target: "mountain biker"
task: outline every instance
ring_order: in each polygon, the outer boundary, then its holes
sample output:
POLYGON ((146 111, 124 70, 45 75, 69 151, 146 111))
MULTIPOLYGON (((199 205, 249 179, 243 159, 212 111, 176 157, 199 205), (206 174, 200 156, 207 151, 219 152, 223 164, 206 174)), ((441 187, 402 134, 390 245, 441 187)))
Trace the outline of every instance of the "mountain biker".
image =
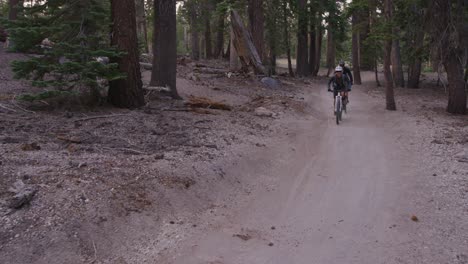
POLYGON ((340 65, 343 69, 343 74, 348 76, 349 80, 350 81, 348 90, 351 91, 351 90, 353 83, 353 77, 351 71, 348 67, 345 66, 345 62, 342 60, 339 61, 339 67, 340 65))
POLYGON ((328 90, 329 92, 333 92, 333 98, 335 98, 338 94, 338 92, 344 91, 345 93, 343 99, 344 100, 348 100, 348 92, 350 91, 350 87, 351 83, 348 76, 347 75, 343 73, 343 69, 340 65, 335 68, 335 74, 329 81, 328 86, 328 90), (331 84, 333 88, 332 90, 331 88, 331 84))

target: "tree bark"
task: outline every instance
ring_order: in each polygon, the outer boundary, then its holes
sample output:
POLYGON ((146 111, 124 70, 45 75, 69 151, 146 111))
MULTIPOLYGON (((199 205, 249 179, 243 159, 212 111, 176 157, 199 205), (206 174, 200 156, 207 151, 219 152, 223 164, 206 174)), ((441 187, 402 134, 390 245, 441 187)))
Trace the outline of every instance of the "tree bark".
POLYGON ((320 69, 321 64, 322 50, 323 30, 322 26, 319 23, 317 26, 317 33, 315 41, 316 41, 316 63, 315 68, 313 74, 313 76, 317 76, 320 69))
POLYGON ((18 13, 19 8, 23 6, 24 2, 23 0, 9 0, 9 9, 8 18, 10 21, 17 20, 18 16, 19 11, 18 13))
POLYGON ((328 67, 327 76, 329 76, 331 72, 332 73, 335 67, 335 46, 333 34, 332 30, 329 28, 328 27, 327 34, 327 69, 328 67))
POLYGON ((421 28, 421 30, 416 33, 416 35, 414 43, 412 46, 413 47, 413 51, 416 52, 417 56, 410 61, 409 69, 408 83, 408 87, 411 88, 418 88, 419 84, 422 66, 422 59, 420 55, 419 54, 423 48, 424 42, 424 37, 425 33, 423 28, 421 28))
POLYGON ((111 45, 122 51, 126 54, 116 60, 119 66, 119 70, 126 74, 126 78, 112 81, 110 82, 108 98, 109 102, 115 106, 125 108, 136 108, 145 104, 142 86, 141 75, 139 62, 138 45, 136 29, 135 8, 134 0, 111 0, 112 31, 111 38, 111 45))
MULTIPOLYGON (((392 53, 391 57, 392 69, 393 77, 396 87, 404 87, 405 85, 403 71, 401 59, 400 48, 400 44, 398 39, 393 39, 392 44, 392 53)), ((394 34, 395 36, 396 32, 394 29, 394 34)))
POLYGON ((356 14, 352 14, 352 54, 353 74, 353 78, 354 84, 359 85, 361 85, 361 81, 359 55, 359 48, 360 50, 359 41, 359 31, 357 23, 357 19, 356 14))
POLYGON ((230 45, 229 49, 230 55, 230 70, 233 71, 237 71, 240 69, 240 65, 239 58, 234 45, 234 41, 235 36, 232 27, 230 27, 230 45))
POLYGON ((172 98, 177 99, 181 99, 177 92, 176 85, 177 50, 176 39, 176 0, 154 0, 154 15, 155 19, 154 21, 153 64, 150 86, 169 87, 172 98))
POLYGON ((307 0, 298 0, 298 31, 297 36, 298 44, 297 42, 296 65, 296 71, 297 75, 301 77, 308 76, 310 72, 308 68, 308 30, 307 7, 307 0))
POLYGON ((191 58, 194 60, 199 60, 200 58, 200 42, 198 29, 197 24, 198 17, 196 8, 195 3, 191 2, 187 2, 188 9, 189 15, 189 20, 191 36, 191 58))
POLYGON ((289 25, 287 21, 288 16, 287 5, 285 1, 284 0, 281 6, 282 6, 282 16, 284 28, 284 41, 286 48, 288 67, 288 72, 290 77, 294 77, 294 71, 292 66, 291 55, 290 35, 289 29, 289 25))
POLYGON ((266 57, 264 46, 264 15, 263 0, 248 0, 249 28, 251 34, 253 38, 253 42, 262 61, 264 61, 266 57))
POLYGON ((454 50, 450 50, 448 55, 444 64, 444 66, 447 72, 448 84, 448 101, 447 112, 454 114, 459 114, 463 115, 467 114, 467 97, 466 84, 464 78, 464 66, 458 57, 458 54, 454 50))
POLYGON ((219 58, 223 55, 224 39, 224 32, 225 18, 224 14, 220 14, 218 18, 218 20, 216 32, 216 42, 214 56, 215 58, 219 58))
MULTIPOLYGON (((386 110, 396 110, 396 105, 394 97, 394 91, 392 73, 390 67, 391 61, 392 41, 392 37, 388 37, 384 42, 384 72, 386 84, 386 110)), ((385 17, 386 23, 390 23, 392 19, 392 11, 393 5, 392 0, 385 0, 384 7, 385 17)), ((389 35, 392 32, 388 32, 389 35)))
POLYGON ((138 39, 139 41, 143 41, 144 48, 146 53, 147 53, 149 52, 148 48, 148 44, 146 26, 145 4, 145 0, 137 0, 135 1, 136 7, 136 17, 137 33, 138 39))
POLYGON ((231 10, 231 25, 235 36, 234 41, 234 45, 241 62, 244 69, 249 65, 252 66, 256 74, 262 74, 266 75, 267 71, 263 65, 260 57, 253 42, 252 37, 250 33, 245 27, 241 18, 235 10, 231 10))
POLYGON ((205 23, 205 51, 206 57, 207 59, 211 59, 213 57, 212 52, 212 40, 211 33, 210 14, 212 12, 208 12, 210 13, 206 14, 205 23))
POLYGON ((317 45, 316 40, 316 32, 317 32, 316 28, 317 24, 317 20, 316 11, 311 6, 310 11, 310 28, 309 37, 310 41, 309 52, 309 63, 308 61, 309 68, 309 72, 312 76, 314 74, 316 65, 317 65, 316 60, 316 56, 317 54, 316 49, 317 45))

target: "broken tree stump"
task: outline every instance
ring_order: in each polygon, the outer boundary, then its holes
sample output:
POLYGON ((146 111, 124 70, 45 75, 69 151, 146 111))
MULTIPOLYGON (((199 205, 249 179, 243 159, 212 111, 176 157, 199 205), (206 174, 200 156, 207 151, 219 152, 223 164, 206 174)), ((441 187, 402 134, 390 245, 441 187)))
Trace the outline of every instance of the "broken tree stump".
POLYGON ((234 34, 233 44, 241 61, 243 66, 250 65, 253 67, 256 74, 262 74, 266 75, 266 70, 262 63, 261 59, 255 46, 251 35, 244 25, 242 20, 238 13, 233 9, 230 14, 231 18, 231 27, 234 34))

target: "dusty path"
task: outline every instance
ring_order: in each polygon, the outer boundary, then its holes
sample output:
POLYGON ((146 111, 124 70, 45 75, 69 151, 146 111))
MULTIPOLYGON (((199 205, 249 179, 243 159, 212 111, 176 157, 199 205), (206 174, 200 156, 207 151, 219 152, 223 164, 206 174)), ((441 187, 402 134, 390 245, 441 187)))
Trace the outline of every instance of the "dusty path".
POLYGON ((410 154, 398 148, 397 139, 401 133, 397 114, 383 111, 381 105, 373 101, 363 92, 356 88, 351 99, 350 112, 339 127, 334 122, 331 107, 331 95, 323 89, 306 94, 306 100, 316 108, 309 121, 297 123, 291 120, 289 126, 298 131, 271 149, 236 167, 231 173, 246 174, 250 177, 261 177, 261 184, 254 185, 247 193, 236 198, 234 209, 207 214, 204 220, 209 224, 200 232, 195 234, 164 259, 167 263, 216 263, 221 264, 276 263, 280 264, 293 263, 341 264, 346 263, 406 263, 398 261, 409 249, 406 245, 411 242, 410 231, 417 223, 410 221, 411 205, 405 203, 405 196, 411 188, 411 175, 418 173, 411 164, 410 154))

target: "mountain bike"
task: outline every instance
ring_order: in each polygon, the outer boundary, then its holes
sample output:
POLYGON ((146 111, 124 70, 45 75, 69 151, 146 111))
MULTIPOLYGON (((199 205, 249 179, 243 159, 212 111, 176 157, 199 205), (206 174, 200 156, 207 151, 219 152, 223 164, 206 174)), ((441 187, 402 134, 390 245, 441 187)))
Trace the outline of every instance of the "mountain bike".
POLYGON ((347 101, 346 94, 344 91, 340 91, 335 98, 334 107, 334 111, 336 119, 336 124, 339 125, 339 122, 342 121, 342 116, 343 112, 347 113, 347 101))

